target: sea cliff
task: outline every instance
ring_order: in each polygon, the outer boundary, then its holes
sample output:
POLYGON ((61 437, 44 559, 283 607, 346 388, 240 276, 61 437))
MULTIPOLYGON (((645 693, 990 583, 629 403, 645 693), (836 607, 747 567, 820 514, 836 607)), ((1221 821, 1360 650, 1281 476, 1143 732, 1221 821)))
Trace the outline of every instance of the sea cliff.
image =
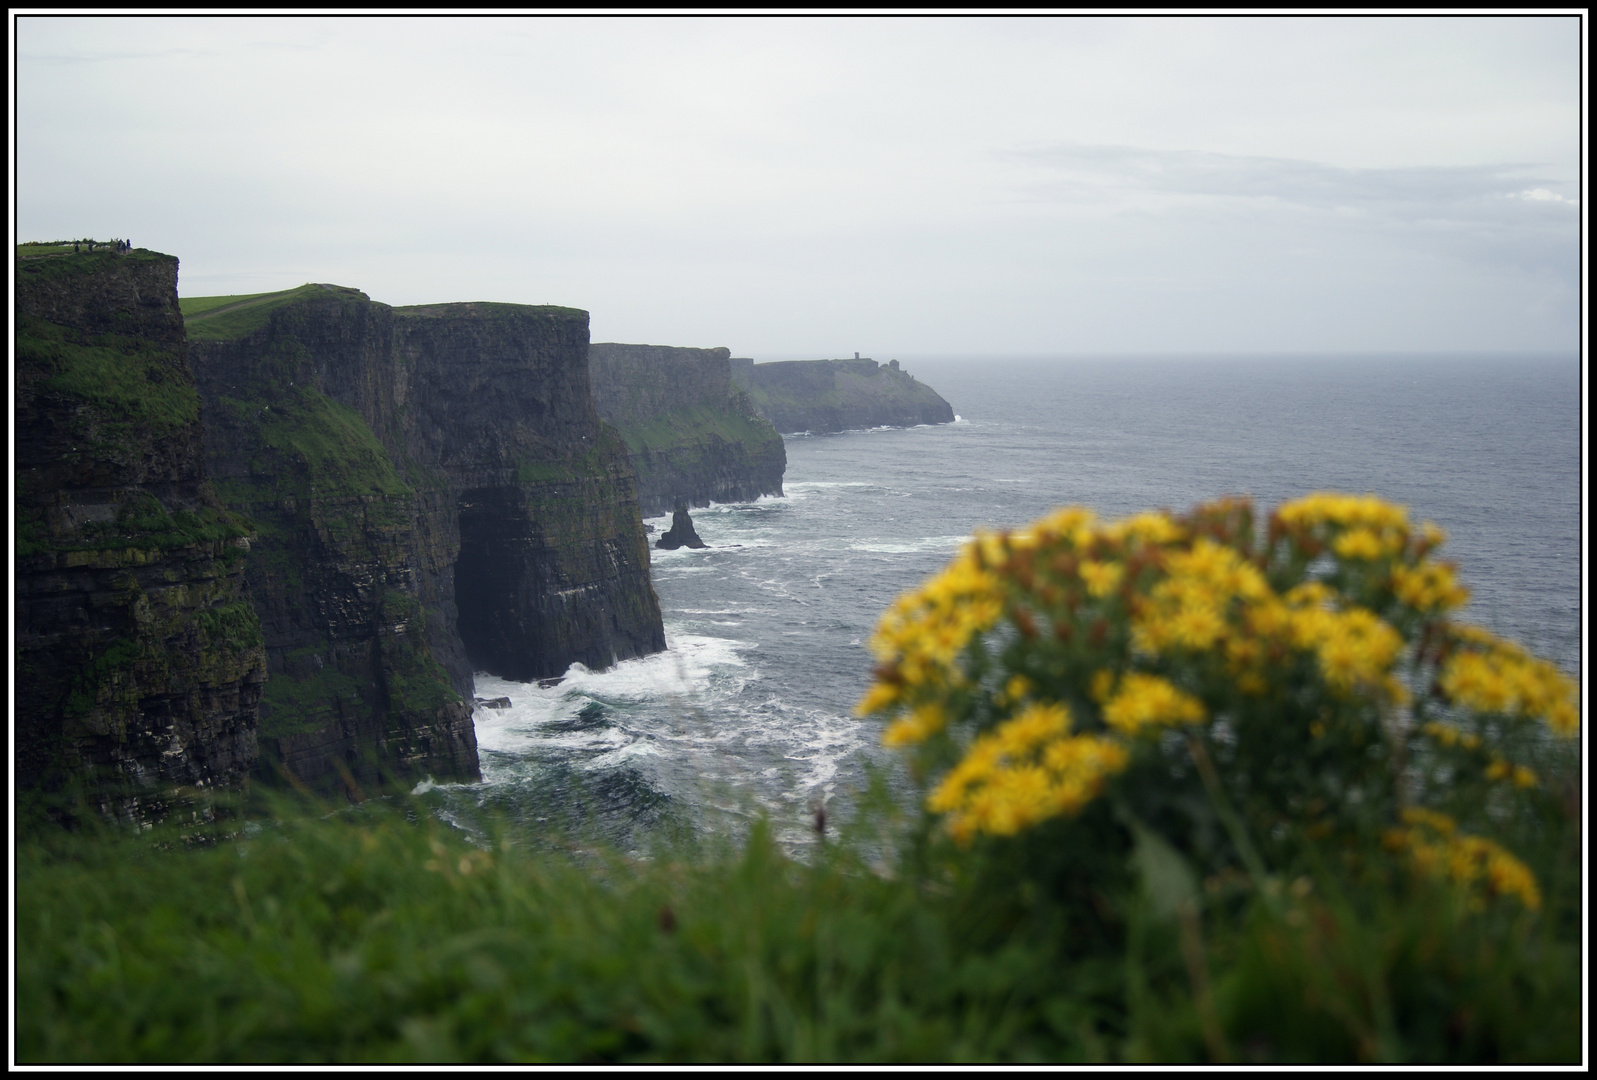
POLYGON ((931 388, 901 369, 895 359, 883 367, 870 358, 848 360, 789 361, 758 364, 747 358, 730 359, 733 384, 746 391, 754 409, 783 433, 834 432, 884 426, 908 426, 953 422, 954 409, 931 388))
POLYGON ((732 383, 729 350, 604 343, 589 346, 589 364, 595 405, 602 420, 615 428, 626 443, 629 459, 637 476, 639 502, 644 515, 670 514, 678 505, 705 506, 712 502, 744 502, 766 495, 781 495, 786 458, 783 440, 771 423, 756 413, 746 393, 732 383))
POLYGON ((260 606, 270 674, 261 710, 263 761, 317 790, 359 790, 421 775, 473 779, 480 775, 469 704, 473 669, 522 680, 560 674, 574 660, 595 668, 665 647, 626 449, 598 420, 588 383, 586 311, 504 304, 452 304, 392 309, 351 288, 315 284, 268 296, 190 305, 190 359, 207 413, 206 454, 225 503, 258 521, 260 536, 246 570, 260 606))
POLYGON ((186 338, 176 292, 178 259, 144 249, 76 253, 67 245, 19 245, 15 297, 15 592, 14 781, 19 789, 59 793, 74 788, 102 812, 141 825, 183 806, 202 813, 206 790, 237 785, 257 763, 257 705, 267 673, 261 628, 246 585, 247 522, 224 509, 209 484, 202 451, 201 400, 186 362, 186 338))

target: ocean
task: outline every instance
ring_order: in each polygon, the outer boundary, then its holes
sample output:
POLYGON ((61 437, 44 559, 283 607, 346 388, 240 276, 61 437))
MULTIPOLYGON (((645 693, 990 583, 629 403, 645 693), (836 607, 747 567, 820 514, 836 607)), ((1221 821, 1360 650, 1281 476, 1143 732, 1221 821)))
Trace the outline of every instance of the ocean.
POLYGON ((509 697, 511 707, 475 713, 483 777, 480 785, 419 785, 443 817, 468 827, 486 810, 536 830, 597 833, 634 851, 665 828, 734 835, 762 813, 791 851, 813 842, 815 809, 846 814, 872 762, 903 783, 874 723, 851 716, 872 666, 864 645, 886 604, 941 568, 976 527, 1023 524, 1062 504, 1082 504, 1109 518, 1160 506, 1178 510, 1222 494, 1250 494, 1262 511, 1317 489, 1375 493, 1448 530, 1446 549, 1474 596, 1463 617, 1519 641, 1579 678, 1581 658, 1581 370, 1579 360, 1529 356, 1202 357, 1126 358, 900 358, 904 368, 938 390, 960 417, 954 424, 787 437, 786 496, 693 511, 704 550, 652 551, 652 574, 664 616, 669 651, 593 673, 576 666, 550 688, 477 675, 478 698, 509 697))

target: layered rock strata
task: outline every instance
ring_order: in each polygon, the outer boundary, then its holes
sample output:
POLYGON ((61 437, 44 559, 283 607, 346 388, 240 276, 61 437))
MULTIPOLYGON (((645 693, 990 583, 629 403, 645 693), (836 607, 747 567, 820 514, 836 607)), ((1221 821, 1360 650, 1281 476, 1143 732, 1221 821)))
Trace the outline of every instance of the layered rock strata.
POLYGON ((637 476, 639 502, 644 515, 670 514, 678 504, 703 507, 713 502, 744 502, 766 495, 781 495, 786 461, 784 443, 775 428, 755 412, 746 394, 732 383, 729 350, 604 343, 589 346, 589 363, 594 399, 600 418, 620 433, 637 476))
POLYGON ((783 433, 834 432, 885 426, 911 426, 952 422, 956 418, 951 406, 931 388, 901 369, 895 359, 883 367, 871 359, 794 361, 756 364, 749 358, 735 358, 730 361, 733 383, 746 392, 754 409, 783 433))
POLYGON ((270 671, 261 713, 263 761, 316 790, 357 790, 423 775, 474 779, 480 774, 469 709, 473 668, 521 681, 560 674, 574 660, 596 667, 665 647, 658 606, 648 579, 647 553, 624 446, 597 419, 588 385, 586 312, 499 304, 456 304, 393 309, 347 287, 310 286, 197 310, 190 316, 191 360, 207 410, 206 451, 225 502, 257 520, 261 534, 247 568, 261 611, 270 671))
POLYGON ((185 360, 186 338, 176 292, 178 262, 170 256, 144 250, 23 255, 20 247, 16 268, 15 464, 16 512, 14 778, 19 788, 56 792, 75 787, 102 810, 139 824, 163 817, 176 806, 204 807, 200 792, 239 784, 257 762, 257 703, 267 674, 261 629, 246 586, 247 524, 222 508, 206 479, 199 396, 185 360))

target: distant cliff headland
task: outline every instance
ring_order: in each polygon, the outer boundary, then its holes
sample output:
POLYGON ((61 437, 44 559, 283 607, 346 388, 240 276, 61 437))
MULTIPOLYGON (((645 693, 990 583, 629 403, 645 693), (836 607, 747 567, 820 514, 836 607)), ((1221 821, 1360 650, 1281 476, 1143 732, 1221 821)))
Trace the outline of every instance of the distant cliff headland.
POLYGON ((145 822, 209 788, 237 786, 247 775, 355 797, 427 776, 472 780, 480 776, 472 719, 474 670, 522 681, 560 675, 574 661, 596 668, 665 648, 641 516, 781 493, 786 454, 779 432, 948 422, 952 408, 907 373, 866 360, 755 365, 715 349, 589 343, 586 311, 488 302, 390 307, 348 287, 316 283, 264 295, 177 298, 177 258, 116 243, 19 245, 16 266, 17 783, 24 789, 80 788, 102 811, 145 822))
POLYGON ((783 433, 844 431, 877 427, 948 423, 956 419, 952 407, 931 388, 901 369, 895 359, 885 366, 857 356, 853 359, 776 362, 760 364, 742 357, 730 360, 733 383, 746 392, 755 410, 783 433))

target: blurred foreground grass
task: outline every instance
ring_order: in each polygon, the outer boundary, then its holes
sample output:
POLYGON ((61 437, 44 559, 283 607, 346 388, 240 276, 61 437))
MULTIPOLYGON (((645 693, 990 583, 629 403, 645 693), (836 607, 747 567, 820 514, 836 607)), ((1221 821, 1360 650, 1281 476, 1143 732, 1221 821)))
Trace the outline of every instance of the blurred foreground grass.
MULTIPOLYGON (((1031 874, 1038 846, 1068 845, 1102 823, 1090 811, 959 855, 925 830, 905 835, 894 866, 867 865, 868 839, 834 835, 805 863, 785 857, 761 825, 739 846, 678 848, 641 860, 586 847, 523 843, 510 834, 471 838, 435 819, 421 800, 395 797, 337 811, 278 803, 267 821, 127 834, 88 824, 74 832, 33 826, 16 850, 16 1052, 19 1063, 201 1062, 1051 1061, 1578 1061, 1582 1046, 1579 873, 1546 876, 1548 901, 1539 915, 1506 904, 1483 915, 1467 911, 1454 889, 1412 874, 1345 896, 1334 880, 1297 879, 1268 899, 1231 880, 1209 880, 1199 915, 1173 917, 1147 868, 1095 867, 1087 894, 1031 874)), ((1548 857, 1571 858, 1579 845, 1569 830, 1549 839, 1548 857)))

